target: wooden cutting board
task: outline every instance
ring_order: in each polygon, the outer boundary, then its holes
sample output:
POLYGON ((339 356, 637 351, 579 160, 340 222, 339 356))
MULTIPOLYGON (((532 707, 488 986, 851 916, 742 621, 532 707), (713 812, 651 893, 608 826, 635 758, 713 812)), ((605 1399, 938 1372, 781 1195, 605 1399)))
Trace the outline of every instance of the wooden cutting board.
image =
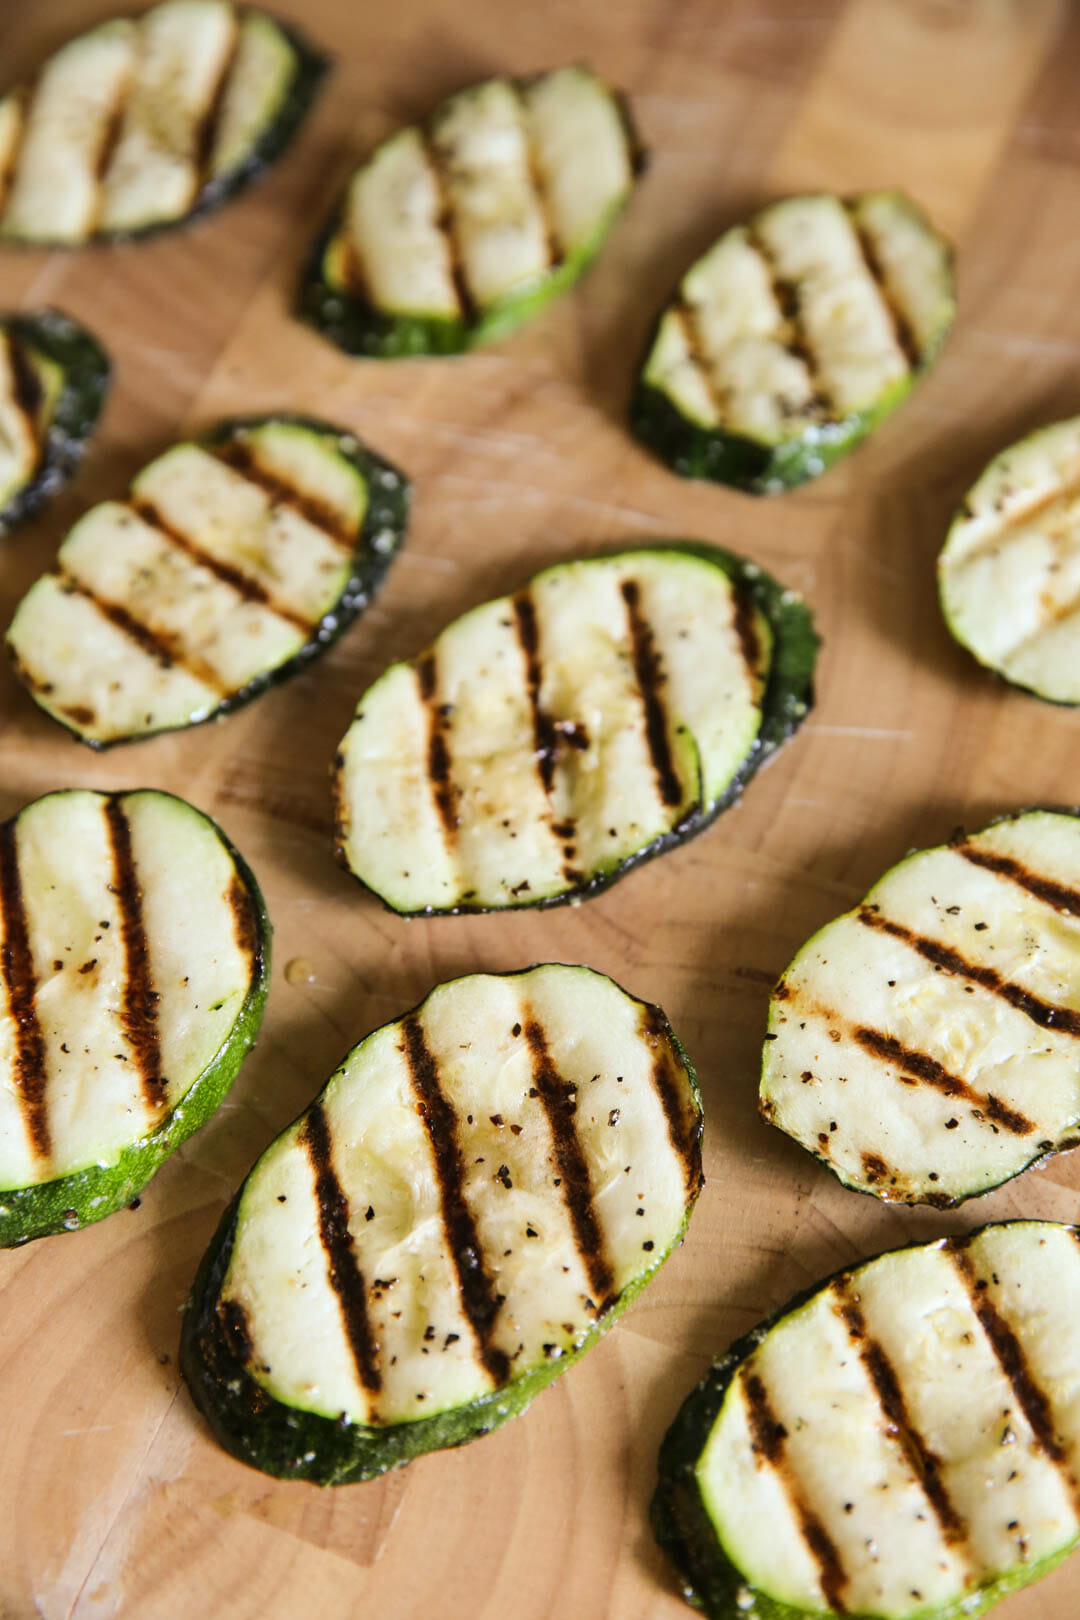
MULTIPOLYGON (((295 1616, 675 1620, 686 1611, 645 1523, 660 1435, 713 1354, 799 1287, 883 1247, 1016 1214, 1076 1219, 1080 1158, 1066 1157, 951 1215, 892 1210, 848 1192, 756 1116, 756 1070, 769 986, 799 944, 909 848, 1026 803, 1080 801, 1080 717, 996 685, 949 641, 936 609, 933 563, 951 508, 993 451, 1038 424, 1080 410, 1080 131, 1074 111, 1080 17, 1061 0, 685 0, 550 0, 543 6, 283 0, 279 8, 337 53, 337 69, 299 143, 266 181, 219 216, 148 244, 68 255, 6 251, 0 257, 0 307, 58 304, 95 328, 115 357, 115 387, 85 470, 40 519, 3 542, 2 614, 50 561, 68 524, 180 433, 235 411, 292 407, 346 423, 415 479, 415 523, 376 607, 312 670, 222 724, 96 756, 70 740, 0 673, 0 814, 55 786, 158 786, 180 792, 221 821, 260 876, 276 927, 272 994, 262 1037, 225 1105, 152 1182, 137 1211, 0 1257, 4 1304, 0 1360, 0 1617, 54 1620, 281 1620, 295 1616), (707 1110, 706 1187, 685 1246, 611 1336, 521 1419, 465 1451, 434 1456, 379 1482, 333 1491, 276 1483, 233 1462, 213 1444, 177 1376, 178 1316, 200 1255, 229 1196, 257 1153, 315 1092, 344 1050, 444 977, 545 959, 586 961, 665 1007, 699 1066, 707 1110), (802 733, 710 833, 577 909, 406 924, 380 909, 331 860, 327 765, 360 691, 392 657, 412 655, 455 613, 581 550, 681 534, 746 551, 810 599, 825 637, 817 708, 802 733), (768 502, 678 480, 633 443, 624 426, 627 397, 652 317, 687 262, 748 209, 791 188, 896 185, 908 186, 959 245, 960 320, 938 369, 872 443, 809 489, 768 502), (629 90, 654 162, 630 210, 582 287, 516 338, 464 360, 386 365, 351 363, 288 314, 301 258, 358 151, 450 90, 498 69, 527 70, 583 57, 629 90)), ((111 10, 109 0, 6 1, 0 20, 3 78, 25 74, 49 47, 111 10)), ((1071 1620, 1080 1602, 1080 1560, 1000 1608, 1003 1620, 1071 1620)))

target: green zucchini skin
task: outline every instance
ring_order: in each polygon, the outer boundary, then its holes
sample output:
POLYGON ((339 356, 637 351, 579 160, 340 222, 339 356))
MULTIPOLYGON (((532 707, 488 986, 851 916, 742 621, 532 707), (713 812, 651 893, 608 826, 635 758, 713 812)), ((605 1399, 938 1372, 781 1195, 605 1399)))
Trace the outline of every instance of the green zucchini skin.
POLYGON ((3 318, 7 330, 45 355, 63 369, 63 383, 45 434, 42 456, 36 473, 0 508, 0 535, 34 515, 76 470, 94 430, 108 390, 112 366, 104 349, 93 335, 72 318, 53 308, 3 318))
MULTIPOLYGON (((684 1239, 697 1196, 691 1197, 678 1233, 647 1269, 626 1287, 570 1351, 474 1401, 418 1421, 377 1427, 341 1421, 294 1408, 274 1398, 255 1380, 230 1343, 217 1305, 232 1253, 244 1183, 229 1204, 201 1262, 186 1305, 180 1341, 179 1366, 194 1401, 221 1445, 239 1461, 277 1478, 305 1480, 325 1486, 364 1482, 408 1463, 428 1452, 460 1446, 488 1433, 523 1412, 537 1394, 586 1353, 627 1308, 684 1239)), ((651 1005, 649 1010, 671 1042, 686 1071, 698 1114, 698 1141, 701 1127, 701 1097, 696 1070, 660 1008, 651 1005)), ((532 970, 524 968, 497 976, 511 979, 532 970)), ((389 1021, 396 1025, 409 1014, 389 1021)))
MULTIPOLYGON (((703 813, 692 814, 679 826, 661 836, 619 864, 557 894, 532 901, 518 901, 513 909, 545 909, 574 904, 601 894, 629 872, 702 833, 739 798, 754 775, 800 727, 814 705, 813 675, 821 642, 808 606, 760 567, 737 554, 709 543, 686 540, 653 543, 641 550, 671 549, 711 563, 725 573, 753 602, 766 619, 774 637, 773 657, 762 702, 762 723, 753 748, 720 799, 703 813)), ((383 906, 397 916, 452 916, 505 911, 508 907, 487 907, 463 902, 448 908, 427 907, 416 911, 398 911, 381 895, 375 895, 383 906)), ((340 864, 350 871, 341 834, 341 817, 335 812, 335 854, 340 864)), ((362 888, 368 887, 353 873, 362 888)), ((340 770, 340 754, 334 768, 340 770)))
MULTIPOLYGON (((229 854, 251 900, 256 916, 255 957, 249 989, 225 1044, 155 1131, 124 1149, 113 1164, 92 1166, 54 1180, 22 1188, 0 1190, 0 1248, 18 1247, 34 1239, 85 1227, 127 1206, 150 1181, 173 1151, 211 1117, 228 1093, 249 1051, 255 1046, 270 986, 272 926, 262 893, 251 867, 217 824, 213 824, 218 837, 229 854)), ((153 790, 168 799, 177 796, 153 790)))
MULTIPOLYGON (((316 47, 304 34, 269 11, 265 13, 279 29, 296 54, 297 71, 276 117, 258 138, 239 165, 206 181, 199 191, 193 206, 182 216, 129 229, 96 232, 84 242, 24 240, 14 236, 3 238, 3 247, 29 251, 39 250, 75 252, 144 241, 183 227, 220 209, 262 175, 290 146, 315 101, 334 58, 316 47)), ((249 9, 264 9, 237 7, 237 16, 242 19, 249 9)))
MULTIPOLYGON (((614 223, 630 200, 629 193, 599 225, 594 235, 551 272, 486 311, 474 321, 408 314, 392 315, 330 284, 324 270, 326 250, 343 223, 347 196, 342 197, 316 239, 301 278, 296 309, 298 316, 351 357, 389 360, 457 355, 500 339, 542 311, 580 278, 599 254, 614 223)), ((648 167, 649 155, 634 121, 628 98, 618 90, 613 92, 629 151, 635 183, 648 167)))
POLYGON ((86 736, 57 713, 49 715, 82 744, 98 752, 173 730, 209 723, 237 710, 306 667, 339 639, 379 588, 390 565, 404 541, 411 498, 411 483, 398 469, 366 447, 347 430, 310 415, 288 412, 269 412, 224 419, 194 442, 210 446, 225 443, 239 431, 272 423, 288 424, 338 436, 340 454, 362 474, 368 487, 369 499, 355 549, 352 572, 333 609, 323 617, 311 638, 291 659, 256 677, 224 698, 211 714, 178 728, 166 726, 135 738, 95 739, 86 736))
MULTIPOLYGON (((705 1442, 717 1418, 727 1391, 739 1368, 780 1320, 801 1308, 831 1284, 847 1275, 853 1268, 844 1267, 795 1294, 720 1355, 684 1401, 663 1440, 658 1458, 658 1479, 650 1505, 650 1522, 656 1541, 676 1569, 682 1597, 711 1620, 822 1620, 834 1611, 791 1606, 749 1586, 742 1571, 728 1558, 707 1514, 697 1482, 696 1467, 705 1442)), ((999 1600, 1047 1575, 1069 1556, 1069 1547, 1035 1563, 1012 1571, 984 1588, 968 1592, 955 1602, 919 1610, 919 1620, 976 1620, 999 1600)), ((896 1253, 926 1246, 917 1240, 880 1253, 896 1253)), ((968 1234, 973 1239, 997 1223, 988 1223, 968 1234)), ((1038 1224, 1015 1221, 1010 1225, 1038 1224)))

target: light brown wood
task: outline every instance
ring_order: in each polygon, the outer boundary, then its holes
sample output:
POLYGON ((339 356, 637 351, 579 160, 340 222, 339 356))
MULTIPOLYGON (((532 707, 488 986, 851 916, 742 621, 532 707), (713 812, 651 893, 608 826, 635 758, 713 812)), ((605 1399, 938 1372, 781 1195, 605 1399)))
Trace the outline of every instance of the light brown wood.
MULTIPOLYGON (((510 8, 495 0, 357 7, 340 0, 284 0, 280 7, 338 52, 338 68, 300 142, 267 181, 216 218, 145 245, 70 255, 3 252, 0 306, 58 304, 94 326, 114 354, 117 381, 84 471, 38 521, 4 541, 3 616, 53 555, 67 524, 179 433, 237 409, 303 408, 348 424, 415 479, 415 522, 378 604, 311 671, 220 725, 95 756, 69 740, 0 675, 0 813, 56 785, 164 786, 220 819, 263 881, 276 929, 273 987, 263 1035, 224 1107, 163 1169, 135 1212, 0 1257, 4 1307, 0 1360, 0 1617, 54 1620, 285 1620, 292 1616, 675 1620, 686 1611, 646 1526, 658 1442, 686 1391, 729 1340, 814 1278, 887 1245, 1018 1214, 1076 1218, 1080 1160, 1067 1156, 950 1216, 892 1210, 848 1192, 756 1116, 756 1069, 769 986, 808 933, 854 901, 906 849, 1025 803, 1080 800, 1079 718, 996 685, 950 642, 937 611, 932 564, 953 505, 992 452, 1037 424, 1080 409, 1080 152, 1074 110, 1079 22, 1062 0, 728 0, 577 0, 510 8), (213 1443, 176 1374, 179 1313, 203 1247, 250 1161, 313 1094, 347 1046, 453 973, 549 959, 585 960, 665 1007, 700 1068, 707 1111, 707 1185, 685 1246, 607 1340, 512 1425, 463 1451, 430 1457, 380 1482, 330 1492, 274 1482, 231 1461, 213 1443), (451 616, 562 556, 672 534, 709 538, 750 554, 809 597, 825 636, 817 708, 800 736, 711 832, 577 910, 404 924, 383 911, 332 863, 326 767, 359 693, 390 658, 415 653, 451 616), (688 261, 748 208, 790 187, 907 184, 958 239, 961 316, 939 368, 873 442, 809 489, 768 503, 677 480, 633 443, 623 424, 628 393, 652 317, 688 261), (357 151, 386 129, 478 75, 584 57, 630 90, 654 164, 595 270, 571 297, 508 342, 460 361, 379 366, 350 362, 288 315, 299 262, 357 151), (312 982, 290 983, 284 970, 297 957, 312 963, 312 982)), ((2 71, 18 77, 64 36, 112 10, 108 0, 9 1, 0 19, 2 71)), ((1003 1620, 1071 1620, 1080 1601, 1080 1562, 1002 1605, 1003 1620)))

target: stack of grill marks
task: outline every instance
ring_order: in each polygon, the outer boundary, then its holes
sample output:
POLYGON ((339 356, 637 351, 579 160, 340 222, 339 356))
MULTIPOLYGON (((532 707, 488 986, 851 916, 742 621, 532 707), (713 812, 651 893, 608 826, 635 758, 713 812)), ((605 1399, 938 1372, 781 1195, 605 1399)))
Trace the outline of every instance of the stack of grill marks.
POLYGON ((266 1153, 245 1186, 219 1308, 231 1346, 268 1391, 295 1405, 372 1425, 411 1421, 483 1395, 576 1347, 629 1286, 659 1263, 679 1233, 700 1184, 700 1117, 686 1072, 662 1016, 590 970, 559 966, 505 978, 477 976, 439 988, 418 1011, 368 1037, 306 1115, 266 1153))
POLYGON ((0 979, 4 1006, 0 1018, 0 1053, 11 1084, 0 1089, 0 1187, 13 1188, 49 1181, 95 1163, 109 1163, 125 1147, 156 1129, 221 1047, 260 966, 260 948, 253 900, 212 824, 182 803, 154 793, 104 795, 74 791, 49 795, 0 828, 0 979), (197 960, 187 960, 177 946, 196 917, 201 947, 197 960))
POLYGON ((572 890, 614 870, 660 838, 710 811, 754 747, 772 648, 768 625, 747 594, 719 568, 672 551, 589 561, 555 568, 515 595, 479 607, 447 629, 412 666, 396 665, 364 696, 338 758, 338 840, 345 862, 359 876, 398 909, 527 904, 572 890))
POLYGON ((881 1258, 825 1286, 807 1305, 781 1320, 739 1366, 696 1471, 712 1522, 746 1578, 787 1603, 839 1613, 922 1613, 1067 1547, 1080 1529, 1080 1423, 1069 1393, 1080 1297, 1080 1246, 1076 1229, 1041 1223, 1016 1223, 881 1258))
POLYGON ((81 519, 60 548, 57 569, 39 580, 21 604, 8 639, 21 678, 42 706, 90 741, 104 742, 201 720, 233 700, 255 680, 287 662, 316 637, 351 577, 367 498, 363 478, 349 467, 344 487, 335 434, 270 423, 215 445, 179 445, 138 474, 127 502, 104 502, 81 519), (304 435, 316 470, 302 485, 287 443, 304 435), (335 490, 332 501, 319 492, 322 486, 335 490))

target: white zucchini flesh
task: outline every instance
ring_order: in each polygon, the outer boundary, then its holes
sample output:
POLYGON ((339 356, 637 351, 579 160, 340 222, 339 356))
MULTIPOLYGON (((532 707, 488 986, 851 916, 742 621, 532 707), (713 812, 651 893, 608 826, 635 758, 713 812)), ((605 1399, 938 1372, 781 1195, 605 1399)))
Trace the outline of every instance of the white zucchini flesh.
POLYGON ((939 341, 953 311, 948 247, 909 201, 895 192, 867 193, 847 202, 826 193, 796 197, 774 204, 727 234, 685 275, 675 302, 662 318, 643 379, 666 394, 690 421, 774 446, 803 433, 808 426, 840 423, 849 416, 875 410, 903 387, 939 341))
POLYGON ((938 562, 939 588, 944 615, 952 633, 979 661, 1013 682, 1055 702, 1080 704, 1080 417, 1046 427, 995 457, 970 492, 951 528, 938 562))
POLYGON ((396 910, 529 904, 574 888, 621 863, 718 801, 755 745, 771 648, 770 627, 718 566, 678 551, 655 551, 571 563, 547 570, 516 596, 484 604, 449 626, 413 665, 394 664, 363 697, 338 755, 338 841, 349 868, 396 910))
POLYGON ((219 1309, 244 1322, 252 1376, 275 1398, 299 1409, 370 1425, 407 1423, 474 1400, 581 1343, 621 1293, 641 1283, 679 1238, 698 1185, 698 1107, 687 1071, 658 1015, 602 976, 584 968, 548 965, 510 976, 475 975, 436 988, 416 1012, 373 1033, 351 1053, 314 1106, 267 1150, 244 1186, 219 1309), (346 1207, 334 1242, 320 1205, 339 1210, 346 1207), (572 1104, 548 1104, 551 1087, 572 1104))
POLYGON ((361 288, 376 308, 397 315, 414 314, 459 319, 527 294, 566 258, 589 251, 632 188, 633 161, 625 125, 615 96, 605 84, 582 68, 565 68, 524 83, 496 78, 457 95, 436 109, 428 131, 408 128, 382 144, 352 180, 340 230, 327 248, 327 274, 338 285, 348 284, 350 262, 358 265, 361 288))
POLYGON ((224 1044, 252 984, 254 937, 251 898, 239 886, 236 864, 213 824, 188 804, 149 790, 113 796, 74 789, 41 798, 19 815, 0 839, 0 929, 4 967, 0 982, 0 1188, 28 1187, 116 1160, 126 1147, 152 1132, 182 1099, 224 1044))
POLYGON ((73 527, 60 548, 56 568, 33 585, 18 609, 7 638, 21 675, 43 707, 88 740, 101 743, 196 722, 226 704, 253 681, 287 663, 314 638, 354 572, 356 544, 369 499, 364 476, 339 453, 337 435, 287 422, 240 429, 220 450, 183 443, 152 462, 133 480, 129 500, 96 505, 73 527))
POLYGON ((106 231, 125 231, 156 221, 178 218, 190 210, 201 182, 199 138, 229 64, 237 29, 235 10, 224 0, 172 0, 148 12, 139 25, 136 80, 124 111, 118 141, 105 171, 99 227, 106 231))
POLYGON ((30 240, 76 243, 84 240, 95 230, 100 202, 99 167, 113 121, 132 80, 137 54, 137 28, 128 20, 106 23, 64 46, 44 66, 25 117, 24 131, 0 224, 2 234, 30 240))
POLYGON ((766 1117, 827 1163, 846 1183, 888 1200, 950 1204, 993 1187, 1045 1154, 1075 1143, 1080 1112, 1080 818, 1038 810, 937 848, 915 853, 886 875, 855 910, 829 924, 798 953, 774 994, 762 1070, 761 1107, 766 1117))
POLYGON ((227 0, 166 0, 135 18, 108 22, 66 44, 45 64, 31 91, 10 93, 0 104, 0 234, 16 239, 74 245, 101 233, 128 233, 181 219, 197 205, 207 184, 242 168, 280 112, 299 73, 300 59, 292 42, 274 20, 257 12, 241 11, 227 0))
POLYGON ((769 1328, 737 1366, 696 1466, 698 1489, 721 1546, 748 1584, 746 1608, 754 1613, 756 1593, 805 1610, 891 1617, 934 1614, 965 1596, 1017 1577, 1067 1550, 1080 1530, 1080 1243, 1076 1229, 1045 1222, 1014 1222, 986 1228, 971 1239, 945 1240, 883 1255, 828 1284, 769 1328))

